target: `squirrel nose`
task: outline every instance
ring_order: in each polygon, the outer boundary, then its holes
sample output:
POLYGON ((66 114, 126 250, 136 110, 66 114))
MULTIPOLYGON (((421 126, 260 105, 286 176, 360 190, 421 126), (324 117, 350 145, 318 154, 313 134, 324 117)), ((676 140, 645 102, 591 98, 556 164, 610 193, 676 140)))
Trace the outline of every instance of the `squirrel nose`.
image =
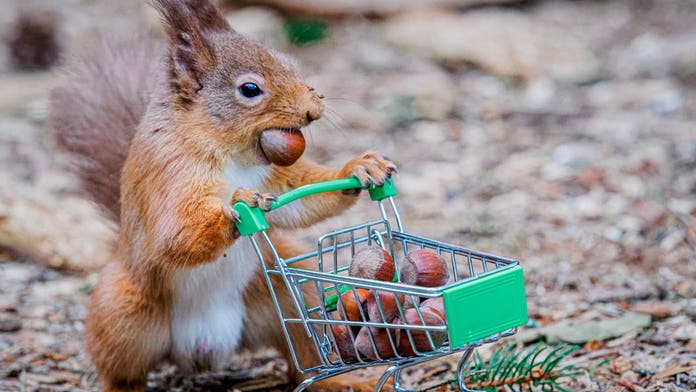
POLYGON ((323 104, 321 100, 317 94, 314 94, 311 100, 310 104, 306 113, 306 118, 308 124, 322 117, 323 111, 323 104))
POLYGON ((313 110, 309 110, 306 114, 307 123, 310 123, 320 118, 321 117, 321 113, 319 111, 313 110))

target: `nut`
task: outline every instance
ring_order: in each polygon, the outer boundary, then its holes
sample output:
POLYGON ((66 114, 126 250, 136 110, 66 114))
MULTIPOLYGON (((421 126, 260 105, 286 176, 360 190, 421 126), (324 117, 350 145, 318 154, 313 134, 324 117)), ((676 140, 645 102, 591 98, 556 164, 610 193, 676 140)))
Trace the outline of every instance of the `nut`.
POLYGON ((378 280, 385 281, 392 281, 395 274, 395 267, 393 259, 388 252, 378 245, 372 245, 363 248, 356 252, 352 259, 349 270, 349 275, 355 277, 378 280))
POLYGON ((350 321, 363 321, 360 309, 362 309, 371 292, 366 289, 356 288, 358 289, 347 291, 341 295, 337 307, 338 316, 335 318, 346 319, 350 321), (345 317, 343 312, 343 311, 345 311, 345 317), (357 292, 357 298, 355 297, 357 292))
POLYGON ((337 350, 341 358, 345 362, 355 362, 357 359, 357 357, 351 336, 351 329, 347 325, 337 324, 331 326, 336 345, 337 350))
POLYGON ((259 139, 259 145, 264 156, 272 163, 279 166, 290 166, 298 160, 305 150, 305 139, 299 129, 277 129, 268 129, 262 132, 259 139))
MULTIPOLYGON (((447 338, 447 331, 434 331, 410 330, 416 349, 420 352, 428 352, 438 348, 446 342, 447 338), (427 333, 429 332, 435 346, 431 346, 427 333)), ((415 308, 405 310, 406 323, 399 319, 394 322, 407 325, 428 326, 445 326, 444 320, 428 307, 420 309, 425 323, 421 320, 415 308)), ((400 336, 398 348, 399 352, 407 356, 415 356, 417 355, 409 338, 409 331, 404 329, 400 332, 400 336)))
MULTIPOLYGON (((391 321, 399 315, 399 308, 397 302, 397 298, 402 307, 404 306, 404 294, 397 294, 385 291, 371 291, 365 304, 367 310, 367 314, 369 322, 387 323, 391 321), (385 317, 383 317, 379 307, 380 303, 385 317), (379 302, 378 304, 377 298, 379 298, 379 302)), ((373 327, 373 332, 376 330, 382 328, 373 327)))
POLYGON ((439 316, 441 317, 441 319, 446 321, 446 316, 444 306, 444 302, 442 297, 433 297, 435 298, 430 298, 422 302, 420 306, 421 310, 428 308, 439 316))
POLYGON ((400 281, 406 284, 428 287, 436 287, 444 285, 449 279, 449 272, 446 261, 440 255, 433 251, 428 249, 420 249, 408 252, 400 267, 400 281))
POLYGON ((396 347, 399 341, 398 336, 398 330, 381 328, 374 331, 367 327, 362 327, 359 332, 356 338, 355 346, 360 353, 366 358, 373 360, 390 358, 397 355, 392 346, 389 336, 392 336, 394 346, 396 347), (377 351, 374 350, 370 336, 371 331, 377 351))

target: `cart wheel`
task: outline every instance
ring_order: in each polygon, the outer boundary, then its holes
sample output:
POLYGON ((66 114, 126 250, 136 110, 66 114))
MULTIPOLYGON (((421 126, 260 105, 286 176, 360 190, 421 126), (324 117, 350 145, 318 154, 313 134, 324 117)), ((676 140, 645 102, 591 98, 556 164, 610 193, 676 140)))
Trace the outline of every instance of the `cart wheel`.
POLYGON ((478 392, 480 391, 470 389, 466 387, 465 382, 465 375, 464 373, 466 369, 465 366, 474 349, 473 346, 466 349, 463 354, 458 363, 457 370, 458 386, 459 384, 460 391, 465 392, 478 392))

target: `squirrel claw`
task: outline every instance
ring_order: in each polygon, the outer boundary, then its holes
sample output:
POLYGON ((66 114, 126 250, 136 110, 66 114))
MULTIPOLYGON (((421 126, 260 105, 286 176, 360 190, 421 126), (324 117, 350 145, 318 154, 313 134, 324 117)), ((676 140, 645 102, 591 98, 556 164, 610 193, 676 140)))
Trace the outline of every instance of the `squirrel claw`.
POLYGON ((270 211, 272 202, 277 201, 277 197, 273 194, 269 193, 261 194, 261 197, 258 198, 257 201, 259 208, 265 211, 270 211))
POLYGON ((239 201, 243 201, 252 207, 258 207, 262 210, 266 211, 270 211, 272 202, 277 201, 277 196, 273 194, 269 193, 261 193, 257 191, 253 190, 248 190, 240 187, 233 193, 231 204, 233 204, 239 201))
POLYGON ((222 211, 225 217, 230 220, 234 222, 240 222, 240 217, 239 213, 235 210, 233 209, 231 205, 222 205, 222 211))
POLYGON ((342 175, 347 176, 354 176, 358 178, 363 187, 367 187, 373 185, 381 186, 395 173, 397 173, 397 166, 387 157, 375 152, 369 152, 348 162, 342 171, 342 175))
MULTIPOLYGON (((232 222, 240 222, 240 216, 237 211, 233 209, 231 205, 222 205, 221 210, 222 208, 223 215, 232 222)), ((232 237, 235 239, 240 238, 241 234, 235 224, 232 228, 232 237)))

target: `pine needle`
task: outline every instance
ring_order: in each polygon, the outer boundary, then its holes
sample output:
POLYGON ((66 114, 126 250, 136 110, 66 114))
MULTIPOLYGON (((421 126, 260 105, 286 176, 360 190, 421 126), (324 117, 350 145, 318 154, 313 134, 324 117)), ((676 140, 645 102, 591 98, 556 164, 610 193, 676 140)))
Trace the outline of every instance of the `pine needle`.
POLYGON ((467 388, 484 391, 533 391, 531 390, 571 392, 563 386, 566 380, 577 375, 581 372, 572 365, 561 366, 561 361, 574 351, 578 350, 579 346, 560 345, 554 348, 547 345, 537 344, 528 349, 521 348, 516 345, 509 345, 497 348, 487 364, 476 351, 464 374, 466 378, 465 384, 467 388))

